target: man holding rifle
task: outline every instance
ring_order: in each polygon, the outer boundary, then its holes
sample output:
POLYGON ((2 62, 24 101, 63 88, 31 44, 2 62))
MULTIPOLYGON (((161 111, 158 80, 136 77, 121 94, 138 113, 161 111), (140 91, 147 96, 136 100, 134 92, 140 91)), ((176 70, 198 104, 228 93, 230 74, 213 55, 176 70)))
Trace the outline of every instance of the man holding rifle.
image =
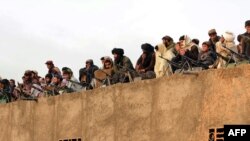
POLYGON ((237 38, 240 44, 239 43, 238 49, 238 53, 239 53, 248 57, 250 57, 250 20, 248 20, 245 22, 245 26, 246 32, 237 36, 239 37, 237 38))
MULTIPOLYGON (((186 70, 190 68, 191 67, 197 67, 196 61, 198 61, 198 57, 199 53, 198 46, 192 42, 191 38, 189 36, 185 35, 184 35, 179 38, 179 42, 176 44, 175 48, 178 53, 177 56, 172 59, 173 62, 181 65, 183 67, 180 69, 184 69, 186 70)), ((172 64, 173 72, 179 68, 174 67, 172 64)))
POLYGON ((202 45, 202 49, 200 53, 199 52, 198 61, 198 65, 204 69, 208 69, 210 65, 213 65, 216 59, 215 55, 212 49, 209 49, 212 47, 210 43, 211 42, 203 42, 202 45))
POLYGON ((142 54, 137 61, 135 69, 136 69, 137 73, 139 73, 143 80, 144 79, 150 79, 155 78, 154 68, 155 64, 155 55, 154 48, 151 44, 145 43, 146 44, 142 44, 141 47, 143 53, 142 54))
POLYGON ((68 92, 77 92, 81 90, 82 86, 83 85, 79 85, 82 84, 74 77, 73 72, 70 68, 66 67, 63 67, 62 69, 63 75, 63 79, 66 80, 66 86, 68 90, 68 92))
POLYGON ((124 56, 124 50, 120 48, 114 48, 112 51, 112 53, 114 57, 114 73, 115 73, 112 80, 112 84, 121 82, 122 83, 131 81, 132 78, 131 74, 136 72, 131 61, 127 56, 124 56))
POLYGON ((237 47, 234 41, 235 37, 233 33, 228 31, 224 33, 221 38, 219 42, 216 43, 216 51, 217 53, 224 57, 219 57, 218 56, 216 68, 220 68, 225 67, 231 62, 225 60, 225 59, 222 58, 228 58, 228 60, 236 60, 237 62, 237 58, 235 58, 231 52, 227 49, 225 48, 228 48, 234 51, 235 52, 237 51, 237 47))

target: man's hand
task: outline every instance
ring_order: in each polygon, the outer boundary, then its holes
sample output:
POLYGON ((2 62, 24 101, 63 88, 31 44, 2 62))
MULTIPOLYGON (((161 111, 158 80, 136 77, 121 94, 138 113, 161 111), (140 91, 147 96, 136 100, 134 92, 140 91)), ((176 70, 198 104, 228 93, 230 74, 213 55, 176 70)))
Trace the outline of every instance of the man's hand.
POLYGON ((181 49, 180 49, 179 53, 180 51, 180 55, 183 55, 181 56, 185 55, 186 51, 187 50, 181 49))
POLYGON ((140 69, 139 72, 141 73, 145 73, 145 69, 140 69))

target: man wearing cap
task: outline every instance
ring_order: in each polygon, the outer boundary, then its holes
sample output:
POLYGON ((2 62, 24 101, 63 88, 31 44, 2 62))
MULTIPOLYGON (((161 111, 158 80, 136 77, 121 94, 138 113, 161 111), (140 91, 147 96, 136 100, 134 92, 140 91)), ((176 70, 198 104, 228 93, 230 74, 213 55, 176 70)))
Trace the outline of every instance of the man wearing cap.
POLYGON ((94 63, 92 59, 88 59, 85 63, 86 63, 85 67, 80 69, 79 72, 79 81, 84 84, 86 84, 87 88, 88 89, 92 89, 91 83, 93 78, 94 78, 94 72, 99 69, 95 64, 94 66, 94 63))
POLYGON ((111 83, 125 82, 129 82, 129 78, 124 76, 127 72, 129 72, 133 74, 135 71, 135 70, 131 61, 127 56, 124 56, 124 50, 120 48, 115 48, 111 51, 114 57, 114 73, 115 73, 113 78, 113 82, 111 83))
POLYGON ((57 74, 55 74, 52 79, 50 85, 47 87, 45 88, 49 91, 48 94, 52 95, 56 95, 64 93, 65 89, 64 91, 62 81, 63 80, 62 76, 57 74))
POLYGON ((198 57, 198 61, 200 65, 200 67, 202 67, 204 69, 208 69, 210 65, 213 65, 215 61, 214 52, 209 49, 211 47, 210 42, 207 41, 202 43, 202 48, 201 52, 200 52, 198 57))
POLYGON ((42 93, 42 89, 39 83, 39 79, 38 81, 37 78, 33 78, 34 76, 34 72, 31 70, 26 70, 24 74, 23 84, 23 88, 22 90, 25 94, 26 95, 22 95, 27 98, 32 98, 37 97, 42 93))
POLYGON ((52 74, 53 75, 57 75, 55 74, 61 75, 60 69, 57 67, 56 68, 53 62, 54 61, 49 60, 44 64, 46 64, 48 69, 48 73, 52 74))
POLYGON ((31 95, 32 83, 32 71, 28 70, 26 70, 23 77, 23 86, 22 90, 25 94, 27 96, 31 95))
POLYGON ((81 90, 81 85, 79 85, 79 81, 74 77, 73 72, 70 68, 66 67, 64 67, 62 68, 63 76, 63 80, 64 78, 67 82, 66 81, 66 86, 69 90, 69 92, 77 92, 81 90))
POLYGON ((212 29, 208 31, 209 38, 209 42, 211 46, 212 51, 216 51, 216 47, 215 49, 216 46, 216 44, 220 39, 221 37, 216 35, 218 34, 217 33, 215 29, 212 29))
POLYGON ((239 45, 239 53, 240 53, 249 57, 250 59, 250 20, 248 20, 245 22, 245 26, 246 32, 242 34, 241 33, 238 37, 238 40, 240 44, 239 45))
POLYGON ((246 31, 247 32, 243 33, 243 35, 249 37, 250 39, 250 20, 247 20, 245 23, 245 27, 246 31))
POLYGON ((49 73, 45 75, 45 82, 47 86, 51 83, 52 77, 53 77, 52 74, 49 73))
POLYGON ((42 77, 38 76, 38 72, 34 70, 31 71, 32 75, 32 83, 39 83, 39 79, 42 77))

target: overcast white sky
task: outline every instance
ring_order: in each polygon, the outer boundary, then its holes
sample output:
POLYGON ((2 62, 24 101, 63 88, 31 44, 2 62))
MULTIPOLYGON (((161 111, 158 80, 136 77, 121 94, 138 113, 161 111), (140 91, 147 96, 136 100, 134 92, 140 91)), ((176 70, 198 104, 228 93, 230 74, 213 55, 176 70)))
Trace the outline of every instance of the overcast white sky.
POLYGON ((134 64, 141 53, 140 44, 147 42, 155 45, 161 42, 161 38, 165 35, 169 35, 173 37, 176 42, 181 35, 187 34, 192 38, 199 38, 201 43, 208 38, 207 31, 212 28, 216 28, 218 33, 221 34, 227 30, 234 32, 237 35, 244 32, 244 22, 250 18, 249 8, 250 0, 242 0, 238 1, 234 0, 0 0, 0 76, 8 79, 13 78, 20 81, 24 71, 28 69, 37 70, 41 76, 45 75, 47 71, 45 64, 46 60, 51 59, 60 69, 65 66, 72 68, 76 77, 78 77, 78 70, 84 66, 86 59, 92 58, 96 64, 100 66, 100 56, 112 56, 111 52, 112 48, 117 47, 125 49, 125 55, 131 58, 134 64))

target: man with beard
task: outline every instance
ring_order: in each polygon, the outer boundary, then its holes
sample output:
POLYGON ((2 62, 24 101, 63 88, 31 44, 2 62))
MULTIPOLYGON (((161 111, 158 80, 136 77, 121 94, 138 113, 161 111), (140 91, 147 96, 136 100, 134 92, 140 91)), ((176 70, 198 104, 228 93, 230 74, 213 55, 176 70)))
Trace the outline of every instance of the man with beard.
POLYGON ((49 84, 50 84, 53 77, 52 74, 49 73, 45 75, 45 81, 47 87, 49 84))
POLYGON ((171 37, 167 35, 163 37, 162 40, 162 42, 165 46, 167 51, 168 50, 169 50, 175 54, 173 55, 177 55, 178 53, 175 48, 175 44, 172 38, 173 37, 171 37))
POLYGON ((50 74, 52 74, 52 76, 57 75, 61 75, 60 69, 57 67, 56 68, 53 62, 53 61, 50 60, 45 63, 47 66, 49 75, 50 74))
POLYGON ((242 35, 246 36, 250 38, 250 20, 248 20, 245 22, 245 26, 246 32, 242 34, 242 35))
POLYGON ((46 87, 46 88, 48 91, 48 95, 56 95, 64 93, 65 90, 63 88, 64 86, 62 82, 63 79, 62 79, 61 75, 57 75, 59 74, 55 75, 54 75, 49 86, 46 87))
POLYGON ((208 34, 210 38, 209 39, 209 43, 211 46, 211 50, 215 52, 216 50, 216 43, 219 42, 221 37, 216 35, 218 34, 217 33, 215 29, 212 29, 208 31, 208 34))
MULTIPOLYGON (((222 36, 219 42, 216 43, 216 52, 225 58, 227 58, 229 60, 233 60, 237 61, 238 58, 235 58, 238 56, 234 56, 229 50, 224 47, 226 47, 236 52, 237 52, 237 47, 234 41, 235 37, 233 33, 229 31, 226 31, 222 36)), ((227 60, 220 58, 222 57, 219 57, 216 64, 217 68, 222 68, 227 66, 228 65, 228 61, 225 61, 227 60)))
MULTIPOLYGON (((172 60, 174 63, 179 64, 185 68, 183 69, 188 69, 189 66, 187 65, 183 66, 185 62, 188 62, 191 67, 196 67, 196 64, 194 64, 194 61, 198 61, 198 57, 199 53, 198 46, 194 43, 192 41, 189 36, 185 35, 184 35, 180 37, 179 40, 178 44, 176 44, 175 49, 177 50, 178 54, 177 56, 172 59, 172 60)), ((177 70, 177 69, 179 69, 174 66, 172 66, 173 70, 173 72, 177 70)))
POLYGON ((135 66, 137 72, 141 75, 142 79, 150 79, 155 78, 154 68, 155 62, 155 56, 154 47, 150 44, 146 43, 141 45, 141 48, 143 52, 142 54, 137 61, 136 66, 136 68, 135 66))
POLYGON ((91 85, 92 80, 94 77, 94 72, 99 69, 95 64, 94 66, 94 63, 92 59, 88 59, 86 62, 86 64, 85 68, 81 68, 79 71, 79 79, 80 83, 84 84, 85 86, 86 84, 86 89, 92 89, 93 87, 91 85))
POLYGON ((124 56, 124 50, 120 48, 114 48, 112 51, 112 53, 114 57, 114 73, 115 73, 113 77, 112 83, 116 83, 120 82, 122 83, 132 81, 131 79, 132 79, 131 77, 135 76, 135 70, 131 61, 127 56, 124 56), (130 75, 132 74, 133 76, 130 75))
POLYGON ((23 92, 23 96, 28 97, 31 95, 32 83, 32 72, 30 70, 26 70, 23 77, 23 86, 22 90, 23 92))
POLYGON ((250 58, 250 20, 248 20, 245 22, 245 26, 246 32, 242 34, 241 33, 238 37, 238 41, 240 42, 238 49, 238 53, 245 55, 249 58, 250 58))
POLYGON ((154 71, 156 75, 156 78, 165 76, 169 76, 173 74, 172 68, 167 60, 172 60, 172 58, 176 56, 178 54, 176 49, 173 47, 175 47, 175 43, 174 43, 172 38, 171 37, 166 35, 162 39, 162 43, 157 45, 155 48, 156 52, 155 53, 155 62, 154 71))
POLYGON ((73 72, 70 68, 67 67, 63 67, 62 69, 63 75, 63 79, 67 80, 66 81, 66 86, 68 90, 67 92, 69 93, 72 92, 77 92, 81 90, 81 85, 80 85, 78 80, 74 77, 73 72))

